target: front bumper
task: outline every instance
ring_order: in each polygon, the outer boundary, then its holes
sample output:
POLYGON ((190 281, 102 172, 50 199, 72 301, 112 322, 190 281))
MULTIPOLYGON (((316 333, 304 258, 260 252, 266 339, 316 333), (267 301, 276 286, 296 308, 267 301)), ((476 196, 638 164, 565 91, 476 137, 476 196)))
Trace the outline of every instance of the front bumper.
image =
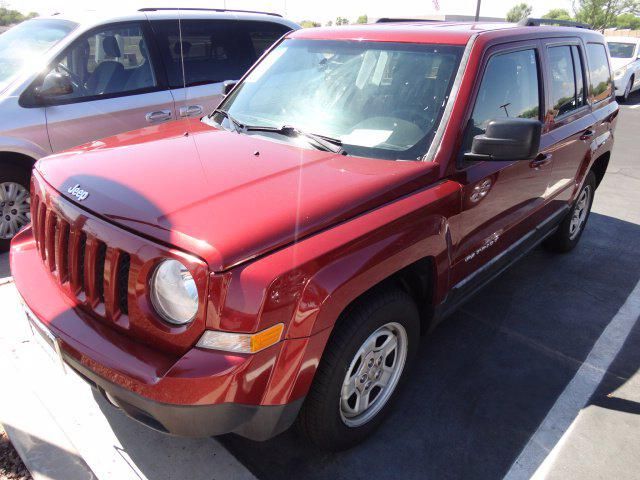
POLYGON ((80 309, 76 308, 60 290, 56 281, 46 269, 40 258, 30 229, 26 229, 13 240, 11 255, 11 265, 15 284, 31 317, 55 338, 54 346, 64 363, 102 393, 111 402, 133 418, 157 430, 177 435, 203 437, 233 432, 254 440, 266 440, 286 430, 295 420, 307 390, 294 388, 294 382, 301 374, 299 368, 307 359, 308 352, 317 350, 316 342, 324 346, 325 336, 286 340, 253 355, 244 355, 194 348, 179 356, 152 349, 88 316, 80 309))

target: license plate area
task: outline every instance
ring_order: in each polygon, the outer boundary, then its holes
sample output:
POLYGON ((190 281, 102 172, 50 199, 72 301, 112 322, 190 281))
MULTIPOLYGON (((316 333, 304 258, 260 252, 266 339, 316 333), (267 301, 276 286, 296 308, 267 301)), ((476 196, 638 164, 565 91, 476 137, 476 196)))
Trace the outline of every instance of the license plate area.
POLYGON ((34 339, 51 359, 66 373, 59 339, 39 320, 26 304, 23 303, 23 308, 34 339))

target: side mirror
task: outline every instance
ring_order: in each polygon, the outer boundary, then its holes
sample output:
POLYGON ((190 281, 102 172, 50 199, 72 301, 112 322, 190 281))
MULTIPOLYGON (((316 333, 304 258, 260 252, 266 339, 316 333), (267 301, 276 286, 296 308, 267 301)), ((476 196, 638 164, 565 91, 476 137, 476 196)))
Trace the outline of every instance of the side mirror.
POLYGON ((47 74, 44 79, 42 85, 36 88, 36 94, 40 97, 52 97, 70 94, 73 93, 73 86, 70 77, 66 74, 58 72, 54 70, 47 74))
POLYGON ((223 95, 228 95, 231 91, 237 84, 238 82, 234 80, 228 80, 223 83, 223 95))
POLYGON ((473 137, 471 152, 464 155, 466 160, 501 161, 526 160, 534 158, 539 152, 542 128, 542 124, 539 120, 522 118, 509 118, 490 121, 484 134, 473 137))

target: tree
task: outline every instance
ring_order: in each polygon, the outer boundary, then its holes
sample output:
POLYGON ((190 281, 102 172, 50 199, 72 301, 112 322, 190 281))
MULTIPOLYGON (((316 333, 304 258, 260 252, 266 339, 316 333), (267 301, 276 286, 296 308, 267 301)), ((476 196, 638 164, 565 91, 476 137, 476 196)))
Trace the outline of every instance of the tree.
POLYGON ((333 26, 333 22, 331 20, 327 22, 326 25, 326 26, 330 27, 333 26))
POLYGON ((322 25, 318 22, 317 22, 309 20, 304 20, 300 22, 300 26, 304 28, 320 27, 322 25))
POLYGON ((364 15, 359 16, 356 22, 358 24, 367 24, 368 22, 368 17, 366 14, 364 15))
POLYGON ((525 3, 520 3, 511 8, 507 13, 506 18, 508 22, 516 23, 523 19, 528 17, 531 14, 532 8, 531 6, 525 3))
POLYGON ((37 16, 36 12, 32 12, 26 16, 22 14, 18 11, 9 9, 3 6, 4 7, 0 7, 0 25, 2 26, 13 25, 21 22, 27 19, 37 16))
POLYGON ((602 31, 606 28, 615 26, 617 17, 627 13, 636 14, 640 13, 640 0, 576 0, 579 2, 574 5, 577 20, 591 25, 593 29, 602 31))
POLYGON ((341 17, 337 17, 335 21, 335 24, 336 26, 347 25, 349 24, 349 20, 347 18, 341 17))
POLYGON ((570 13, 566 9, 559 8, 553 9, 548 12, 541 17, 545 19, 562 20, 572 20, 570 13))
POLYGON ((618 15, 615 20, 615 26, 621 29, 640 30, 640 17, 637 16, 631 13, 623 13, 625 14, 618 15))

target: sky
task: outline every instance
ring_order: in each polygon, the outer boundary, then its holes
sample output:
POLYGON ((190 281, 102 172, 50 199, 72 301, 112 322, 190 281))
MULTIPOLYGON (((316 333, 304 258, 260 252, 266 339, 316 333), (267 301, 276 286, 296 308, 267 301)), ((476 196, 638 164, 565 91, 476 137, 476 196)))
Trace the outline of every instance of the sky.
MULTIPOLYGON (((333 20, 338 16, 345 17, 354 22, 358 16, 365 14, 372 18, 389 17, 409 17, 413 15, 446 14, 460 14, 471 15, 475 14, 476 0, 312 0, 191 0, 187 2, 176 0, 108 0, 108 6, 115 8, 128 9, 152 6, 159 7, 171 6, 223 8, 226 3, 226 8, 268 11, 282 14, 295 21, 308 19, 325 23, 329 20, 333 20), (439 4, 439 10, 435 10, 434 1, 439 4)), ((2 4, 25 13, 33 11, 43 14, 85 9, 104 9, 105 0, 0 0, 2 4)), ((523 0, 482 0, 481 15, 487 16, 504 17, 510 8, 523 0)), ((533 8, 532 17, 539 17, 552 8, 565 8, 571 12, 571 0, 526 0, 533 8)))

